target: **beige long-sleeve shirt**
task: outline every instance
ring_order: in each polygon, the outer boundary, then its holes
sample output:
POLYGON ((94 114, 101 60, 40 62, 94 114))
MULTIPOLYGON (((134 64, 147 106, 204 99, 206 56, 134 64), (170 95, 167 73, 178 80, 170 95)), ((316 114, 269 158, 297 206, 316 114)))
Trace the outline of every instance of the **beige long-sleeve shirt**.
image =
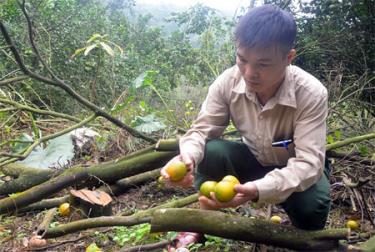
POLYGON ((220 137, 231 120, 241 135, 243 141, 261 164, 265 166, 277 165, 286 167, 280 169, 276 169, 270 172, 263 178, 254 181, 259 191, 259 202, 279 203, 284 201, 292 192, 305 190, 319 180, 323 173, 325 155, 327 102, 327 90, 315 77, 296 66, 288 66, 284 80, 274 96, 263 107, 259 104, 256 94, 248 90, 237 66, 233 66, 222 73, 211 85, 198 117, 190 129, 180 140, 180 153, 187 153, 197 164, 203 159, 205 142, 209 139, 220 137), (286 148, 282 147, 272 147, 272 142, 291 139, 293 143, 286 148))

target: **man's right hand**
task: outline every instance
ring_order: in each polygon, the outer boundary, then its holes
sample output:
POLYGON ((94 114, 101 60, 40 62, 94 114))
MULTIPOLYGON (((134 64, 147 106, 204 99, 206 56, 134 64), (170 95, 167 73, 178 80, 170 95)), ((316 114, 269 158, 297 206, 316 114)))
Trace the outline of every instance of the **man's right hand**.
POLYGON ((161 174, 164 178, 167 186, 174 187, 181 187, 186 188, 191 187, 194 179, 193 173, 194 169, 194 161, 187 155, 181 154, 177 156, 176 156, 169 161, 162 169, 161 174), (166 171, 166 167, 167 167, 171 164, 178 161, 183 162, 186 166, 188 171, 187 173, 182 180, 178 181, 171 181, 169 176, 167 172, 166 171))

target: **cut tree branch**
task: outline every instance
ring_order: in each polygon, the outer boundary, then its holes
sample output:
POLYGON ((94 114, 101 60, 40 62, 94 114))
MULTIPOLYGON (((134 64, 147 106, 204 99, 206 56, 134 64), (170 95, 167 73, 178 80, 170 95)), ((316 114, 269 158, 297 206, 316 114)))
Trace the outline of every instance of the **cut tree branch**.
POLYGON ((268 221, 239 216, 231 215, 216 211, 189 209, 161 209, 153 212, 151 222, 151 232, 180 231, 197 232, 237 240, 270 245, 302 251, 325 251, 337 249, 339 239, 348 239, 349 229, 332 229, 317 231, 306 231, 294 228, 294 227, 276 224, 268 221))
POLYGON ((375 138, 375 132, 367 134, 366 135, 358 136, 350 138, 340 141, 331 144, 327 144, 326 146, 326 149, 327 151, 345 146, 350 144, 367 140, 375 138))

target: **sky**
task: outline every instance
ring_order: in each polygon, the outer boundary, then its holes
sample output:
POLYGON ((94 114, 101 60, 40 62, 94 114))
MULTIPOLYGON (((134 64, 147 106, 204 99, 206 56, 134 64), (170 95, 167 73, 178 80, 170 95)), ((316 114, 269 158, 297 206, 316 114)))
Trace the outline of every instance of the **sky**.
POLYGON ((248 6, 250 1, 248 0, 136 0, 137 3, 144 3, 156 5, 159 4, 165 4, 174 5, 178 6, 185 7, 191 6, 198 3, 201 3, 205 5, 222 11, 229 12, 234 12, 238 8, 244 6, 242 7, 246 7, 248 6))

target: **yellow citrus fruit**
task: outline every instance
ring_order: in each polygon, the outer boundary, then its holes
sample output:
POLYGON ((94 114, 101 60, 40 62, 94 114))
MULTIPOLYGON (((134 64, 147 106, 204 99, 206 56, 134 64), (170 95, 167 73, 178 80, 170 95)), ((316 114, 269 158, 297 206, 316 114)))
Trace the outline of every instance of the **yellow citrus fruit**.
POLYGON ((348 220, 346 223, 346 227, 351 229, 354 230, 358 229, 359 227, 359 223, 357 221, 353 220, 348 220))
POLYGON ((235 184, 240 184, 240 182, 235 176, 231 175, 229 175, 225 176, 222 180, 222 181, 226 181, 231 182, 235 184))
POLYGON ((217 184, 217 182, 215 181, 205 181, 205 182, 201 184, 200 189, 200 193, 205 196, 205 197, 210 198, 210 194, 211 192, 215 192, 215 187, 217 184))
POLYGON ((280 216, 275 215, 271 217, 270 220, 272 222, 276 224, 280 224, 282 219, 281 218, 280 216))
POLYGON ((236 193, 234 190, 234 188, 235 184, 231 182, 227 181, 221 181, 217 183, 215 187, 215 196, 217 200, 221 202, 225 202, 230 201, 234 197, 236 193))
POLYGON ((166 169, 166 171, 170 177, 170 180, 173 181, 179 181, 183 179, 187 172, 187 168, 185 164, 183 162, 179 161, 178 161, 170 164, 166 169))
POLYGON ((59 207, 59 214, 62 216, 68 216, 70 213, 70 204, 68 203, 62 203, 59 207))

